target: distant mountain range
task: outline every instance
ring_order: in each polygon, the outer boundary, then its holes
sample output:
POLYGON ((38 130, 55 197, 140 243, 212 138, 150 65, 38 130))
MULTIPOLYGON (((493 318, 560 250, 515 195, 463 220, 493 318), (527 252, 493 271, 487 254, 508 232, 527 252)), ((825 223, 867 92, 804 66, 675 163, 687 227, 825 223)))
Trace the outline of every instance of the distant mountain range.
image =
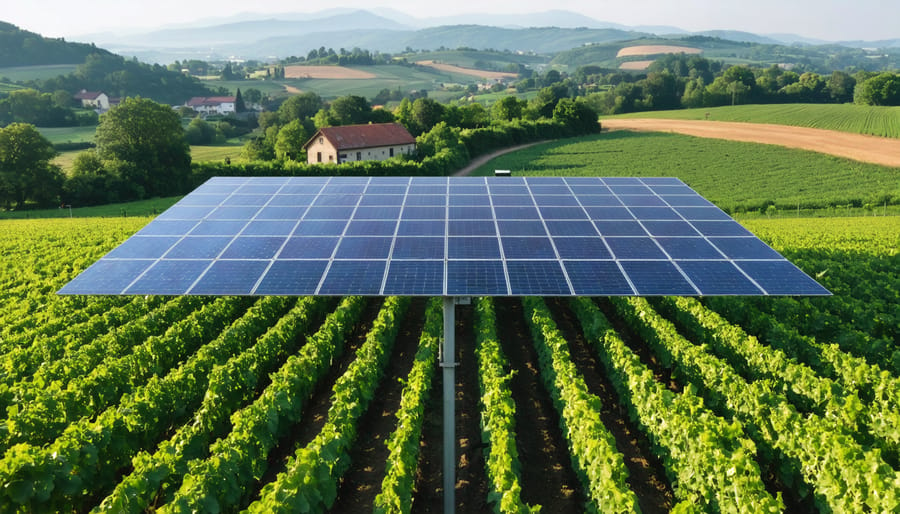
MULTIPOLYGON (((393 53, 410 48, 422 50, 463 47, 540 53, 553 53, 585 45, 650 37, 700 35, 747 43, 793 45, 836 44, 792 34, 775 34, 763 35, 727 30, 692 32, 669 26, 628 26, 600 21, 571 11, 553 10, 542 13, 510 15, 477 14, 421 19, 388 9, 357 10, 331 9, 312 13, 259 14, 253 13, 205 20, 138 34, 91 34, 70 38, 91 42, 121 55, 135 56, 144 61, 166 63, 174 60, 231 58, 267 59, 306 55, 310 50, 322 47, 351 49, 357 47, 369 50, 393 53)), ((900 48, 900 39, 874 42, 857 41, 836 43, 857 48, 900 48)))

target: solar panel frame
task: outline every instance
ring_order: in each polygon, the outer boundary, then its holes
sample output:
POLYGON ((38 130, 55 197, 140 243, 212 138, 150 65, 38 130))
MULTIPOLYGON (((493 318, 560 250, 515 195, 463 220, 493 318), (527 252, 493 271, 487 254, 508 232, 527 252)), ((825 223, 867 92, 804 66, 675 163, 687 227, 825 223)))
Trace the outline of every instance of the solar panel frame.
POLYGON ((670 177, 217 177, 210 179, 62 288, 59 294, 91 294, 388 295, 589 295, 828 295, 828 291, 680 180, 670 177))

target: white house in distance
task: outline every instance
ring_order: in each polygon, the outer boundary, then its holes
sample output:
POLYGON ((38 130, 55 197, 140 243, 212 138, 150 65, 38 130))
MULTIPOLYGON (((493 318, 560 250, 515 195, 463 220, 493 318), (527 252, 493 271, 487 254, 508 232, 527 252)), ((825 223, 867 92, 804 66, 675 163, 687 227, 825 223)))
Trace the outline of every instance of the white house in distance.
POLYGON ((201 114, 218 114, 223 115, 236 112, 236 97, 232 96, 223 96, 219 97, 193 97, 184 104, 201 114))
POLYGON ((80 101, 83 108, 90 108, 104 113, 110 109, 110 99, 106 93, 89 91, 82 89, 80 92, 74 95, 75 99, 80 101))
POLYGON ((397 123, 354 125, 320 128, 302 148, 307 151, 308 163, 338 163, 369 160, 384 160, 402 154, 412 154, 415 150, 416 139, 401 125, 397 123))

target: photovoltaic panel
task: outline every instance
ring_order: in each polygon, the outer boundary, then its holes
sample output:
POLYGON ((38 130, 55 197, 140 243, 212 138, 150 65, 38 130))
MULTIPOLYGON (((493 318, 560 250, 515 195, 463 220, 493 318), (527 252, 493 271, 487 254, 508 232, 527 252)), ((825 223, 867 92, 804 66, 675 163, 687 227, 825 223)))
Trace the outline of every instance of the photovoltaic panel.
POLYGON ((468 296, 473 295, 828 295, 828 291, 678 179, 618 177, 218 177, 209 180, 63 287, 59 294, 366 295, 468 296))

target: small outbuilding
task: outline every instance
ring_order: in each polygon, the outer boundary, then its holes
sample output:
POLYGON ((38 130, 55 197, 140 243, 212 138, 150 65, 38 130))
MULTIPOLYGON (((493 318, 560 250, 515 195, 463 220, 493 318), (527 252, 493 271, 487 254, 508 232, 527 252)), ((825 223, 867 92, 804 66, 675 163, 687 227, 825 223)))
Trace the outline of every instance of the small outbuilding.
POLYGON ((308 142, 303 145, 308 157, 308 163, 338 163, 369 160, 384 160, 399 155, 409 155, 415 152, 416 139, 400 124, 394 123, 354 125, 320 128, 308 142))
POLYGON ((75 99, 81 102, 83 108, 89 109, 93 109, 99 112, 107 112, 110 108, 110 99, 107 94, 101 91, 89 91, 83 89, 74 95, 75 99))

